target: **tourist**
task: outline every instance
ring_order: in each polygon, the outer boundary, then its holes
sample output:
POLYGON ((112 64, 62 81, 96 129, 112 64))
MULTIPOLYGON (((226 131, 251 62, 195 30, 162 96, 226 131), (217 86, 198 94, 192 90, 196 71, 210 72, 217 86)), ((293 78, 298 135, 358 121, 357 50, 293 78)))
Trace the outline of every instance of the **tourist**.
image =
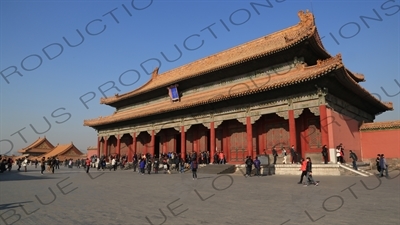
POLYGON ((116 171, 117 165, 115 157, 114 156, 111 160, 111 163, 110 172, 113 168, 115 172, 116 171))
POLYGON ((257 158, 259 157, 255 157, 255 161, 254 159, 253 163, 256 170, 255 176, 256 176, 260 177, 261 173, 260 175, 261 165, 261 163, 259 159, 257 158))
POLYGON ((46 161, 47 169, 48 172, 51 172, 51 160, 49 156, 46 161))
POLYGON ((92 160, 88 158, 86 160, 86 173, 89 173, 89 170, 91 166, 92 162, 92 160))
POLYGON ((340 150, 340 161, 341 163, 345 163, 344 156, 344 148, 342 143, 339 144, 340 150))
POLYGON ((284 146, 282 149, 282 153, 283 159, 282 163, 285 164, 287 163, 287 152, 284 146))
POLYGON ((275 147, 274 148, 273 146, 272 153, 274 159, 273 164, 276 164, 276 159, 277 161, 278 154, 275 147))
POLYGON ((150 156, 147 160, 146 165, 147 170, 148 174, 150 174, 152 167, 152 161, 150 156))
POLYGON ((341 149, 339 145, 336 147, 336 151, 335 149, 336 153, 337 163, 340 164, 341 162, 341 149))
POLYGON ((349 151, 350 153, 350 157, 348 157, 352 159, 352 165, 354 170, 358 170, 356 162, 357 162, 358 158, 356 154, 351 150, 349 151))
POLYGON ((12 168, 13 161, 12 158, 9 157, 7 161, 7 170, 10 172, 12 168))
POLYGON ((307 161, 303 160, 305 159, 303 157, 300 161, 301 167, 299 170, 303 172, 301 173, 300 182, 299 180, 298 184, 302 184, 303 182, 303 177, 307 175, 307 161))
POLYGON ((380 156, 382 155, 378 154, 377 153, 376 164, 377 170, 380 175, 381 168, 379 163, 380 161, 380 156))
POLYGON ((224 155, 222 151, 220 151, 219 156, 219 164, 225 164, 224 159, 224 155))
POLYGON ((308 157, 306 158, 307 164, 306 163, 307 179, 306 181, 308 183, 304 186, 307 186, 311 184, 315 184, 313 185, 318 186, 319 183, 314 181, 312 174, 312 163, 310 157, 308 157))
POLYGON ((178 173, 179 171, 179 167, 181 159, 181 157, 177 156, 176 156, 174 160, 175 168, 178 173))
POLYGON ((180 173, 184 173, 185 166, 185 162, 183 158, 181 156, 180 159, 179 165, 180 171, 180 173))
POLYGON ((219 160, 218 162, 218 152, 215 152, 213 158, 214 159, 213 164, 218 164, 219 160))
POLYGON ((54 175, 54 171, 57 165, 55 164, 57 164, 56 157, 52 157, 51 164, 51 170, 54 175))
POLYGON ((46 162, 45 157, 42 157, 41 162, 41 173, 43 176, 43 172, 45 171, 46 162))
POLYGON ((158 172, 160 164, 159 158, 155 158, 154 161, 153 165, 154 169, 154 173, 157 174, 158 174, 158 172))
POLYGON ((388 167, 387 162, 384 156, 384 154, 381 154, 379 164, 381 169, 380 173, 380 177, 383 177, 383 173, 385 170, 385 175, 387 179, 388 177, 388 167))
POLYGON ((193 160, 191 164, 192 174, 193 180, 197 179, 197 173, 198 165, 196 160, 193 160))
POLYGON ((246 175, 244 176, 248 177, 251 177, 251 173, 253 162, 251 158, 251 156, 247 156, 247 158, 245 162, 246 168, 246 175))
POLYGON ((327 145, 323 145, 322 149, 322 153, 321 151, 323 157, 324 163, 325 164, 329 163, 328 162, 328 152, 327 145))
POLYGON ((140 170, 140 172, 143 176, 145 172, 145 166, 146 164, 145 157, 142 157, 140 160, 139 164, 140 170))
POLYGON ((56 169, 60 169, 60 167, 59 166, 60 162, 57 156, 56 158, 56 169))
POLYGON ((137 154, 134 154, 132 160, 133 172, 136 172, 138 164, 138 159, 137 154))
POLYGON ((36 157, 34 164, 35 164, 35 167, 36 169, 39 162, 38 161, 36 157))
POLYGON ((292 163, 297 163, 297 155, 294 145, 292 145, 290 149, 291 155, 291 163, 294 164, 292 163))
POLYGON ((28 160, 26 156, 22 163, 23 168, 24 166, 24 171, 27 172, 27 168, 28 160))
POLYGON ((18 169, 16 170, 20 171, 21 166, 21 162, 22 160, 21 159, 18 159, 17 158, 16 163, 18 167, 18 169))
POLYGON ((4 173, 2 172, 6 171, 6 166, 7 162, 6 158, 3 158, 0 163, 0 173, 4 173))

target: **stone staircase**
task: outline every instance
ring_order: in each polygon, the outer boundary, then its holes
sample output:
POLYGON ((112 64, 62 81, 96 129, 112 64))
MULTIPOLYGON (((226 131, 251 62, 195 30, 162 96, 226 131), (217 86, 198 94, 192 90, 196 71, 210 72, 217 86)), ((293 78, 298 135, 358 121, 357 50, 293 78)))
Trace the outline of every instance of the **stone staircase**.
POLYGON ((351 165, 347 163, 339 164, 341 173, 343 175, 360 175, 366 177, 374 175, 374 174, 370 172, 372 170, 370 170, 371 168, 369 162, 357 162, 357 164, 358 170, 354 170, 352 166, 353 165, 351 165))
MULTIPOLYGON (((319 164, 313 163, 313 174, 319 176, 333 176, 350 175, 355 176, 353 175, 369 176, 374 175, 368 171, 370 168, 369 163, 360 162, 356 164, 358 165, 358 170, 353 170, 351 165, 330 163, 326 164, 319 164)), ((261 174, 265 176, 272 175, 300 175, 300 164, 277 164, 275 165, 261 165, 261 174)), ((244 174, 246 170, 244 165, 236 165, 236 174, 244 174)), ((254 170, 251 172, 254 173, 254 170)))

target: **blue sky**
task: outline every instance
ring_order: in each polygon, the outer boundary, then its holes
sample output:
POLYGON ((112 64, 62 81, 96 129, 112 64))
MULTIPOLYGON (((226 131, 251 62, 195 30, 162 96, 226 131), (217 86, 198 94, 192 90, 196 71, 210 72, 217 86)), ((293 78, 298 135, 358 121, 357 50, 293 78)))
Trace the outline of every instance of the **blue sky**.
POLYGON ((0 0, 0 73, 0 136, 0 154, 17 151, 44 135, 54 144, 64 144, 72 141, 81 151, 96 143, 96 133, 94 129, 83 126, 83 120, 111 114, 115 109, 99 103, 102 96, 101 90, 108 96, 133 90, 144 84, 150 77, 146 72, 157 66, 156 59, 161 61, 160 73, 296 24, 300 21, 296 12, 308 9, 314 13, 318 29, 324 46, 331 55, 341 53, 345 66, 352 71, 364 74, 367 81, 360 84, 383 101, 392 101, 396 110, 379 115, 375 121, 400 120, 400 92, 400 0, 372 1, 312 1, 270 0, 270 7, 252 7, 250 2, 268 5, 268 1, 156 1, 147 0, 135 1, 30 1, 0 0), (199 45, 201 39, 205 43, 196 50, 188 50, 199 45), (198 35, 189 39, 184 47, 184 40, 192 35, 198 35), (183 52, 179 58, 175 45, 183 52), (172 63, 166 60, 161 53, 168 57, 172 63), (78 32, 84 37, 83 41, 78 32))

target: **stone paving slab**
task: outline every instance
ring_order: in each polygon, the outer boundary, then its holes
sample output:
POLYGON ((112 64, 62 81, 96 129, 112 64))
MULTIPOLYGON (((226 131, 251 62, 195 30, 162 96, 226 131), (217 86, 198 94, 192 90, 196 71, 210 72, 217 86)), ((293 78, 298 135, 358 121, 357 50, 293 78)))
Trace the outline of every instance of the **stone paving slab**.
POLYGON ((141 175, 130 170, 104 171, 91 170, 87 175, 83 169, 69 169, 63 167, 54 174, 40 175, 39 170, 31 167, 28 172, 7 172, 0 175, 0 225, 5 224, 87 224, 173 224, 177 225, 196 224, 271 224, 275 225, 312 224, 400 224, 400 171, 391 171, 391 179, 372 177, 343 176, 339 177, 314 177, 321 182, 318 187, 314 186, 305 187, 298 184, 299 176, 271 176, 246 178, 238 173, 229 175, 199 174, 198 180, 192 180, 191 173, 159 174, 141 175))

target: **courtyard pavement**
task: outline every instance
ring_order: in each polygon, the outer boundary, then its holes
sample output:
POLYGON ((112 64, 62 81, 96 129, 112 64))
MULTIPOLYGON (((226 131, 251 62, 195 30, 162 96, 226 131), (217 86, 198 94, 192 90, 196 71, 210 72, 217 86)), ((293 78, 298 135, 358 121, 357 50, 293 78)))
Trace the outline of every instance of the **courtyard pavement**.
POLYGON ((274 225, 315 224, 352 224, 400 224, 400 171, 395 170, 390 173, 390 179, 384 178, 352 176, 328 177, 314 177, 321 182, 319 186, 305 186, 298 184, 299 176, 270 176, 246 178, 239 173, 229 175, 199 174, 197 180, 192 179, 191 172, 183 173, 141 175, 130 170, 98 171, 92 168, 88 175, 83 169, 70 169, 62 167, 53 174, 47 173, 40 175, 40 170, 28 165, 28 172, 17 172, 14 166, 13 171, 0 174, 0 225, 53 224, 95 224, 99 225, 114 224, 172 224, 176 225, 207 224, 270 224, 274 225))

